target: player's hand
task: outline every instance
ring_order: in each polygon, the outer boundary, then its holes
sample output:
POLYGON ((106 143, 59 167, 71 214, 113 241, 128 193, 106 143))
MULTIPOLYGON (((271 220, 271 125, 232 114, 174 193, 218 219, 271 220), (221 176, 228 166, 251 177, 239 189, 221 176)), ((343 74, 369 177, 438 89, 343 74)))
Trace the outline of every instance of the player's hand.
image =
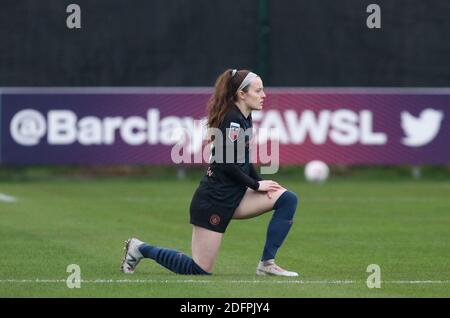
POLYGON ((273 195, 273 193, 276 191, 267 191, 266 194, 269 199, 271 199, 273 195))
POLYGON ((263 181, 259 181, 259 186, 258 191, 265 192, 267 192, 270 199, 271 195, 270 192, 273 192, 282 189, 282 186, 277 183, 277 182, 270 180, 261 180, 263 181))

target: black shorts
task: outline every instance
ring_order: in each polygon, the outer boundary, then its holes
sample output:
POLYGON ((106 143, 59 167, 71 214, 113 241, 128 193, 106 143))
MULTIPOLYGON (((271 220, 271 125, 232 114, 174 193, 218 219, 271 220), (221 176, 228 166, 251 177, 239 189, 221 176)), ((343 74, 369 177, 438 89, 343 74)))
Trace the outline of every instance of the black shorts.
POLYGON ((190 207, 190 223, 219 233, 224 233, 234 214, 235 210, 239 204, 239 202, 237 202, 236 206, 223 206, 211 199, 206 191, 199 188, 196 191, 192 199, 190 207))

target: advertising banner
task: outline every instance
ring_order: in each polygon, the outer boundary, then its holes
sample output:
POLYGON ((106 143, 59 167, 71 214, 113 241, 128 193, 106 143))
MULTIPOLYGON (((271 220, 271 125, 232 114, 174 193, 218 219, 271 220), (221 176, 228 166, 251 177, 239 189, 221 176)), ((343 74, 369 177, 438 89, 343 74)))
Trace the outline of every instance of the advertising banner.
MULTIPOLYGON (((7 164, 195 164, 208 162, 206 139, 206 105, 212 93, 212 88, 11 88, 0 90, 1 142, 0 163, 7 164), (187 146, 185 150, 191 155, 191 160, 179 161, 173 159, 173 148, 182 138, 187 146)), ((359 88, 270 88, 264 88, 267 96, 263 109, 252 113, 254 131, 256 138, 260 129, 274 129, 279 139, 279 164, 303 164, 312 160, 321 160, 331 164, 450 164, 450 89, 401 89, 389 88, 381 89, 359 88)))

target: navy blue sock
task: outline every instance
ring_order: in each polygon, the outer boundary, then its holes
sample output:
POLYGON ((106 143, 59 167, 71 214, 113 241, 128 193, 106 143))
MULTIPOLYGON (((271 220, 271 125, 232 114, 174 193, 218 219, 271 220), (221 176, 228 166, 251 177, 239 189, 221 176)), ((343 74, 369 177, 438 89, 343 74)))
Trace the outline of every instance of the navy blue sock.
POLYGON ((178 251, 170 249, 156 247, 146 244, 144 244, 139 247, 139 250, 144 257, 149 258, 155 260, 159 264, 172 271, 178 274, 189 275, 211 275, 200 267, 196 264, 192 258, 178 251))
POLYGON ((268 226, 263 254, 261 260, 264 261, 274 259, 278 250, 286 237, 292 225, 298 201, 297 195, 289 191, 285 191, 278 199, 275 203, 274 206, 275 211, 271 220, 268 226))

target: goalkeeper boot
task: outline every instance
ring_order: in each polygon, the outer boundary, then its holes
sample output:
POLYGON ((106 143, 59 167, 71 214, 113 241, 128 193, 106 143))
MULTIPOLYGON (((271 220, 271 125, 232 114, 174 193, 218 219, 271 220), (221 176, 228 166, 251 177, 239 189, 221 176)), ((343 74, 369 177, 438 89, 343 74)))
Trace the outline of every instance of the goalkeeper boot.
POLYGON ((135 238, 131 238, 126 240, 124 250, 125 251, 121 266, 121 270, 123 273, 132 274, 139 263, 144 257, 141 253, 138 248, 143 242, 135 238))
POLYGON ((257 267, 256 272, 257 275, 263 275, 261 276, 270 275, 279 276, 294 277, 299 276, 298 273, 294 272, 288 271, 282 268, 275 264, 274 260, 272 259, 273 260, 261 261, 260 261, 257 267))

